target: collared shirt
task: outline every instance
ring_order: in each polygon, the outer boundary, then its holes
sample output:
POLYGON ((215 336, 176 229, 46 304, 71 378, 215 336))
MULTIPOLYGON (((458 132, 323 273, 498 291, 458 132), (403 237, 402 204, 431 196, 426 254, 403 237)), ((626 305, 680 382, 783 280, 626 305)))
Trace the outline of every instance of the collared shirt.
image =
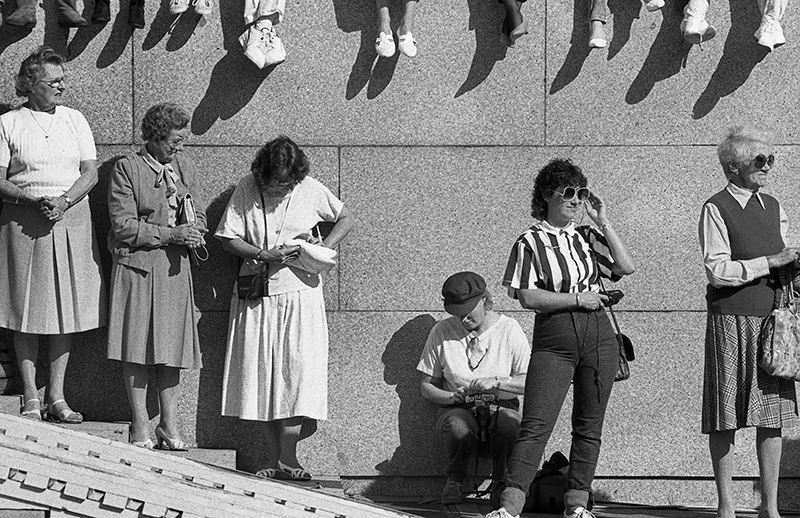
MULTIPOLYGON (((765 256, 744 260, 732 260, 729 236, 726 224, 716 205, 706 202, 702 209, 699 227, 699 236, 707 278, 711 285, 718 288, 740 286, 769 274, 769 266, 765 256)), ((764 203, 759 194, 729 182, 725 188, 743 209, 754 194, 763 209, 764 203)), ((786 243, 788 233, 788 218, 780 203, 780 233, 786 243)))
POLYGON ((161 164, 150 154, 145 144, 141 149, 140 153, 145 163, 156 173, 155 186, 159 187, 162 181, 166 183, 167 187, 167 197, 169 209, 169 218, 168 227, 175 227, 177 224, 177 211, 178 207, 177 190, 174 185, 178 179, 178 175, 170 164, 161 164))
POLYGON ((611 272, 614 261, 605 236, 597 230, 587 226, 578 226, 573 222, 563 228, 554 227, 544 220, 529 229, 518 238, 512 249, 503 279, 503 285, 507 286, 511 297, 516 298, 516 290, 525 289, 542 289, 554 292, 569 293, 577 293, 589 291, 599 291, 598 274, 616 281, 619 277, 611 272))
MULTIPOLYGON (((484 356, 478 365, 470 369, 467 351, 469 339, 473 336, 462 324, 458 317, 451 316, 436 323, 430 332, 416 369, 434 378, 444 379, 443 389, 454 392, 461 388, 467 388, 472 380, 483 377, 506 376, 514 376, 526 373, 530 361, 531 347, 519 323, 514 319, 501 314, 496 322, 479 336, 486 349, 484 356)), ((500 390, 497 396, 501 399, 510 399, 517 396, 500 390)))

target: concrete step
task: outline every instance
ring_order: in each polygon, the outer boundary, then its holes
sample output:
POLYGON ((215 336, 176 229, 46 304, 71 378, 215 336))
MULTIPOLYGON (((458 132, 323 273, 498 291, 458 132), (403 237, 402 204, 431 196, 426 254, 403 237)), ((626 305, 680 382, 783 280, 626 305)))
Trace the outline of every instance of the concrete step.
POLYGON ((107 422, 85 421, 80 424, 71 424, 51 423, 54 425, 61 428, 77 431, 112 440, 127 443, 129 442, 129 422, 107 422))
POLYGON ((236 470, 236 450, 226 449, 216 449, 190 448, 185 452, 166 450, 155 450, 186 459, 231 470, 236 470))
POLYGON ((22 404, 22 395, 0 395, 0 413, 6 413, 15 415, 19 415, 22 404))

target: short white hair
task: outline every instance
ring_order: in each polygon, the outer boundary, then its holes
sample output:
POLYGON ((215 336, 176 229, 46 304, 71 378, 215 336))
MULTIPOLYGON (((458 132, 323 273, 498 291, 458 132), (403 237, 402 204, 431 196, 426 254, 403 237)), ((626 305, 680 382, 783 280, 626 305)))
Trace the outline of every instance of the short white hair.
POLYGON ((729 129, 724 140, 717 146, 718 158, 726 176, 734 174, 742 167, 746 165, 756 156, 758 148, 764 146, 773 147, 774 135, 771 131, 742 126, 738 126, 729 129))

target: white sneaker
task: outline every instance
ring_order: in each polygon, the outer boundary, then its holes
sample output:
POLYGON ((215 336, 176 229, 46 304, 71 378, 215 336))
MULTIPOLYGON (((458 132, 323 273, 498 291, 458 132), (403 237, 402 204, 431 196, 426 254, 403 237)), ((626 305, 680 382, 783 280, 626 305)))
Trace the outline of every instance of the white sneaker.
POLYGON ((766 47, 771 51, 776 47, 780 46, 786 43, 782 28, 776 20, 769 18, 770 19, 764 18, 762 21, 760 26, 754 35, 758 40, 758 44, 766 47))
POLYGON ((666 1, 662 0, 650 0, 645 2, 645 7, 647 11, 652 12, 659 10, 664 7, 666 1))
POLYGON ((190 0, 169 0, 169 10, 171 14, 179 14, 187 11, 189 6, 190 0))
POLYGON ((566 509, 564 513, 564 518, 596 518, 594 514, 582 507, 577 507, 571 514, 567 514, 566 509))
POLYGON ((690 43, 697 44, 710 40, 716 36, 716 29, 712 26, 704 19, 692 16, 686 16, 680 24, 680 29, 684 39, 690 43))
POLYGON ((416 57, 417 53, 417 45, 415 40, 410 32, 402 35, 398 33, 398 47, 401 53, 410 58, 416 57))
POLYGON ((377 54, 381 57, 392 57, 395 53, 396 49, 394 39, 392 33, 386 34, 388 33, 381 32, 376 40, 375 46, 377 54))
POLYGON ((207 16, 211 14, 213 9, 213 5, 212 0, 194 0, 194 8, 196 13, 203 16, 207 16))
POLYGON ((245 56, 261 69, 281 63, 286 60, 286 52, 281 40, 277 35, 274 29, 271 25, 264 25, 254 24, 240 36, 239 41, 243 47, 245 56))
POLYGON ((500 509, 494 510, 485 516, 485 518, 520 518, 519 515, 514 516, 507 512, 503 506, 500 509))

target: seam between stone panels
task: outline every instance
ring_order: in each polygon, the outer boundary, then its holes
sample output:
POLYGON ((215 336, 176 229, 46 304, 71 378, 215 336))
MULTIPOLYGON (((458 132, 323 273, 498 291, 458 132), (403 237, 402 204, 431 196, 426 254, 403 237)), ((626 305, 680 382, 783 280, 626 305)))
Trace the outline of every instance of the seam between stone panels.
MULTIPOLYGON (((341 256, 341 245, 338 246, 338 251, 340 255, 339 260, 339 266, 336 271, 337 279, 336 308, 334 310, 338 312, 342 310, 342 276, 341 267, 342 263, 341 256)), ((341 146, 337 146, 337 164, 338 196, 341 201, 342 195, 342 150, 341 146)))
POLYGON ((131 53, 131 90, 132 94, 131 99, 131 112, 130 116, 131 128, 131 133, 129 142, 131 145, 135 143, 136 128, 135 117, 136 108, 135 103, 136 103, 135 88, 135 55, 136 51, 135 38, 135 33, 130 37, 131 53))
POLYGON ((548 103, 547 91, 548 75, 547 57, 548 43, 547 35, 548 33, 548 11, 549 7, 548 0, 545 0, 544 5, 545 10, 544 23, 543 43, 544 55, 543 61, 544 69, 543 80, 544 82, 542 90, 543 100, 543 125, 543 144, 547 145, 548 141, 547 131, 548 127, 547 111, 548 103))

